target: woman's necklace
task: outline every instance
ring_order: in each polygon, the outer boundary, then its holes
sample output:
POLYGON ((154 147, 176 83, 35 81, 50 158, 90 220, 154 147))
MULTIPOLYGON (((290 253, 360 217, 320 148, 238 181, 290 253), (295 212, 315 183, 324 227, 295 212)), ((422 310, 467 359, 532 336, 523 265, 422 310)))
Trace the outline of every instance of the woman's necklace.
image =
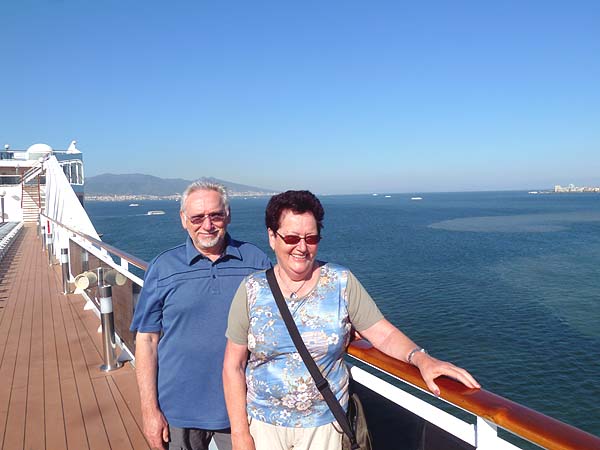
POLYGON ((307 280, 308 279, 304 279, 300 286, 294 291, 290 288, 288 284, 286 283, 281 274, 280 266, 277 266, 277 269, 280 280, 281 280, 287 289, 290 293, 290 299, 297 299, 298 297, 297 293, 302 289, 305 284, 307 280))

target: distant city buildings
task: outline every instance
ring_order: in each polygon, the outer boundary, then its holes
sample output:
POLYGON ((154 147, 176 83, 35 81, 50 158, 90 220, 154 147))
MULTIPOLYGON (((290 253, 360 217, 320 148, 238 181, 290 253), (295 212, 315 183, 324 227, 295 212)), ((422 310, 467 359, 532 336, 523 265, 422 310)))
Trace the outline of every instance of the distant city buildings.
POLYGON ((579 187, 572 184, 569 184, 569 185, 565 187, 560 185, 555 185, 554 188, 554 192, 557 193, 563 193, 584 192, 600 192, 600 187, 587 187, 589 186, 579 187))

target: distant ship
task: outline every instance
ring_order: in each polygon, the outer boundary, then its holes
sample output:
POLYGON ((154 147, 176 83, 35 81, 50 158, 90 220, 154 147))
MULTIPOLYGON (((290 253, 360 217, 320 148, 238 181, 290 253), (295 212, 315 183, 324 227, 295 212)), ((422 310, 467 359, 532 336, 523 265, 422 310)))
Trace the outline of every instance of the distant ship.
POLYGON ((147 212, 147 215, 164 215, 165 213, 164 211, 160 210, 151 210, 147 212))
POLYGON ((140 205, 137 203, 132 203, 127 206, 131 207, 137 207, 140 205))
POLYGON ((416 201, 424 199, 421 197, 411 197, 411 200, 416 201))

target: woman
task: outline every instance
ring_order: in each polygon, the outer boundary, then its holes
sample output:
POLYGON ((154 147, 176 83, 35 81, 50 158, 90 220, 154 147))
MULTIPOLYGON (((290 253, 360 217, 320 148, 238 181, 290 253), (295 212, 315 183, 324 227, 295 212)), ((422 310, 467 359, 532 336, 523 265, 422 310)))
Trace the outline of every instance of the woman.
MULTIPOLYGON (((288 191, 272 197, 266 209, 266 223, 270 245, 278 259, 273 271, 305 343, 342 406, 347 407, 349 376, 343 358, 353 328, 384 353, 418 367, 427 386, 436 396, 440 390, 433 379, 445 374, 472 388, 481 387, 468 372, 451 364, 433 358, 385 319, 369 295, 349 270, 336 264, 316 260, 324 212, 320 201, 309 191, 288 191)), ((342 435, 340 429, 300 358, 283 322, 263 271, 248 276, 238 289, 231 306, 227 332, 228 342, 225 354, 223 374, 226 402, 231 424, 233 450, 292 450, 341 450, 342 435)))

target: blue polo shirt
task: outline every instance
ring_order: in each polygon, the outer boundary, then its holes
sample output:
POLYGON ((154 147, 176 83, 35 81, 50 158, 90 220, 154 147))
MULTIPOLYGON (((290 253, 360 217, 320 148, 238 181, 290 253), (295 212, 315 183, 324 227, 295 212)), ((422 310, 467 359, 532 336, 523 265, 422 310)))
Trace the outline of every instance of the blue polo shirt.
POLYGON ((246 275, 271 266, 268 256, 254 245, 234 240, 227 235, 225 252, 215 263, 198 252, 189 236, 186 243, 161 253, 151 262, 145 275, 144 285, 136 306, 130 331, 149 332, 163 332, 158 347, 158 376, 157 387, 160 407, 168 422, 175 427, 214 430, 228 428, 229 424, 222 387, 222 369, 228 313, 232 299, 239 285, 246 275))

